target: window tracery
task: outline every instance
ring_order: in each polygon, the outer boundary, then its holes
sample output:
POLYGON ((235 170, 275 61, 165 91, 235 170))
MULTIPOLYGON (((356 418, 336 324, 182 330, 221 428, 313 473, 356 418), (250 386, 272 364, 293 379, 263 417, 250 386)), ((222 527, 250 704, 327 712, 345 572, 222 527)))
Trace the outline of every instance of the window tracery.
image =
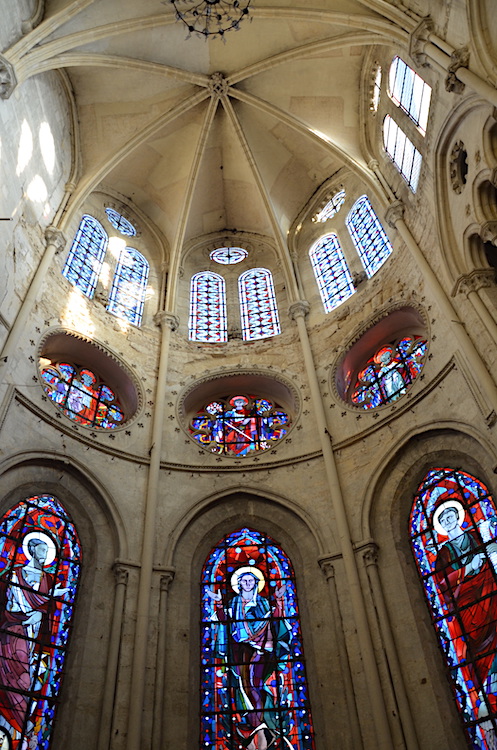
POLYGON ((248 253, 245 249, 238 247, 225 247, 221 248, 218 248, 212 251, 208 257, 215 262, 224 265, 234 265, 242 261, 248 257, 248 253))
POLYGON ((201 727, 200 746, 209 750, 227 750, 233 748, 292 748, 296 750, 315 750, 294 576, 290 561, 282 549, 269 537, 249 528, 241 528, 225 537, 211 552, 202 570, 201 675, 201 727))
POLYGON ((71 283, 89 298, 93 297, 102 266, 108 243, 108 236, 100 223, 93 217, 89 215, 84 215, 81 221, 68 255, 62 273, 71 283))
POLYGON ((346 219, 347 227, 368 277, 372 277, 384 263, 392 252, 393 248, 367 196, 363 195, 355 202, 346 219))
POLYGON ((137 235, 136 229, 130 221, 113 208, 107 207, 105 210, 108 220, 114 229, 115 229, 125 236, 131 237, 137 235))
POLYGON ((237 456, 244 456, 255 451, 261 451, 273 447, 275 443, 286 435, 290 426, 290 417, 279 405, 268 399, 252 395, 237 394, 213 400, 195 415, 190 424, 190 432, 194 439, 214 453, 237 456))
POLYGON ((73 612, 81 567, 81 548, 76 530, 69 517, 57 499, 50 495, 36 495, 22 501, 9 510, 2 518, 0 529, 0 738, 3 742, 2 747, 20 750, 27 748, 41 748, 46 750, 50 747, 71 631, 73 612))
POLYGON ((336 215, 342 207, 346 197, 346 193, 343 189, 336 192, 320 211, 313 217, 313 221, 320 223, 324 222, 336 215))
POLYGON ((239 278, 239 295, 241 312, 242 334, 244 340, 255 340, 274 336, 281 333, 272 275, 269 270, 262 268, 256 268, 243 273, 239 278))
POLYGON ((495 503, 486 486, 468 473, 448 468, 433 468, 427 473, 415 496, 410 517, 411 546, 444 659, 456 703, 469 741, 473 750, 493 750, 497 739, 497 627, 495 614, 497 610, 497 516, 495 503))
POLYGON ((194 275, 191 280, 190 301, 189 340, 209 343, 221 343, 227 341, 226 295, 224 279, 219 275, 212 272, 206 271, 194 275))
POLYGON ((309 252, 311 262, 325 310, 329 312, 341 304, 352 295, 355 291, 351 275, 343 254, 337 235, 332 233, 323 237, 314 244, 309 252))
POLYGON ((118 317, 128 321, 134 325, 139 326, 142 320, 149 270, 149 264, 145 257, 134 248, 126 247, 121 251, 112 286, 107 310, 118 317))

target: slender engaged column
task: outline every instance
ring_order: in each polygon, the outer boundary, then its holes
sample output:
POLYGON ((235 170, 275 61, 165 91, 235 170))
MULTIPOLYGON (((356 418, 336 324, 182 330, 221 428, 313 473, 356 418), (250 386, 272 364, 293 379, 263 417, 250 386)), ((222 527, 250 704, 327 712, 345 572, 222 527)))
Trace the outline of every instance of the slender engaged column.
POLYGON ((110 738, 113 716, 119 654, 121 638, 124 603, 129 571, 121 563, 116 563, 113 568, 115 579, 115 593, 108 653, 103 697, 98 746, 98 750, 108 750, 110 746, 110 738))
POLYGON ((469 273, 462 276, 457 279, 452 295, 453 297, 458 293, 465 295, 471 303, 494 342, 497 346, 497 324, 481 297, 479 293, 481 289, 495 286, 495 269, 476 269, 469 273))
POLYGON ((319 564, 328 584, 334 623, 335 634, 339 655, 340 667, 344 686, 347 709, 349 717, 350 736, 354 750, 361 750, 363 746, 351 672, 347 651, 344 631, 336 585, 334 567, 329 557, 319 559, 319 564))
POLYGON ((386 656, 392 681, 392 685, 399 712, 401 725, 407 750, 419 750, 419 746, 412 715, 406 691, 397 651, 387 610, 378 569, 378 548, 375 543, 371 543, 361 550, 364 563, 370 583, 374 603, 386 656))
POLYGON ((168 592, 171 584, 174 578, 175 571, 171 569, 162 573, 160 580, 160 598, 159 609, 158 638, 155 678, 155 689, 153 739, 153 748, 162 748, 162 725, 163 709, 164 687, 165 663, 165 657, 167 637, 166 624, 168 592))
POLYGON ((14 322, 9 332, 1 352, 0 356, 5 363, 16 349, 20 338, 24 331, 26 323, 35 303, 38 298, 47 273, 52 264, 55 255, 65 247, 66 241, 64 236, 61 231, 53 227, 48 227, 45 234, 47 244, 44 254, 32 279, 29 288, 19 309, 14 322))
POLYGON ((331 500, 334 512, 334 518, 341 552, 344 564, 355 621, 359 645, 363 661, 365 676, 377 739, 377 747, 385 750, 393 746, 371 635, 356 561, 337 468, 333 452, 322 399, 307 331, 305 319, 309 308, 308 302, 300 301, 291 305, 289 313, 297 324, 309 384, 311 392, 331 500))
POLYGON ((149 621, 150 601, 153 571, 153 562, 161 454, 163 435, 163 424, 165 417, 165 403, 169 348, 171 332, 175 330, 179 323, 177 316, 169 312, 161 312, 156 315, 155 321, 161 328, 161 345, 155 408, 154 412, 150 453, 150 461, 144 518, 141 557, 141 566, 138 595, 136 624, 131 679, 131 687, 128 726, 127 750, 142 750, 143 746, 141 738, 142 716, 144 697, 149 621))
POLYGON ((446 320, 454 324, 452 329, 471 371, 475 384, 479 388, 486 398, 490 411, 486 416, 487 422, 493 425, 497 414, 497 389, 496 385, 474 345, 456 311, 449 299, 435 272, 426 259, 406 224, 403 217, 404 207, 401 201, 396 201, 390 206, 385 215, 387 223, 398 231, 404 242, 414 258, 430 291, 440 308, 446 320))

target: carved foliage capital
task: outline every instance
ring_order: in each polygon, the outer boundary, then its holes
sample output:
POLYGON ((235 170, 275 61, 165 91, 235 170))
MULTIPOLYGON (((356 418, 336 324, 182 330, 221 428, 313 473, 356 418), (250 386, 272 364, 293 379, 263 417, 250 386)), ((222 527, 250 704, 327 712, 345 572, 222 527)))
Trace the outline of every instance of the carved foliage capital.
POLYGON ((480 232, 480 236, 483 242, 489 242, 497 246, 497 221, 489 221, 482 225, 480 232))
POLYGON ((461 68, 467 68, 469 64, 469 52, 466 46, 453 51, 451 55, 451 62, 448 67, 448 74, 445 83, 445 87, 446 91, 458 94, 460 94, 464 91, 465 85, 457 76, 457 71, 461 68))
POLYGON ((62 231, 54 227, 49 226, 45 231, 45 238, 47 245, 54 245, 56 254, 60 253, 64 249, 66 245, 66 239, 62 231))
POLYGON ((167 593, 174 578, 174 571, 170 570, 171 571, 166 571, 161 574, 160 581, 160 591, 167 593))
POLYGON ((166 311, 162 311, 157 313, 154 317, 154 321, 156 325, 162 328, 165 326, 169 327, 171 331, 175 331, 179 325, 179 320, 178 316, 173 313, 166 311))
POLYGON ((324 558, 319 560, 319 564, 322 572, 326 579, 329 580, 335 577, 335 571, 333 563, 331 558, 324 558))
POLYGON ((373 565, 377 565, 378 561, 378 544, 372 542, 361 550, 363 558, 364 563, 366 567, 373 565))
POLYGON ((410 55, 417 65, 422 66, 427 65, 427 57, 425 53, 426 44, 430 41, 429 38, 430 34, 434 31, 434 25, 432 19, 428 16, 421 20, 421 21, 411 34, 409 48, 410 55))
POLYGON ((391 228, 396 228, 397 221, 403 220, 404 214, 404 205, 401 200, 397 200, 390 205, 385 214, 385 219, 388 224, 391 228))
POLYGON ((469 273, 461 276, 457 279, 454 289, 453 296, 458 293, 467 296, 472 292, 477 292, 483 288, 488 288, 495 285, 495 270, 492 268, 485 268, 481 269, 476 269, 469 273))
POLYGON ((309 312, 310 307, 309 303, 305 300, 300 300, 290 305, 288 312, 289 316, 292 320, 299 318, 305 318, 309 312))
POLYGON ((17 84, 17 79, 12 64, 2 55, 0 55, 0 98, 5 100, 9 98, 17 84))

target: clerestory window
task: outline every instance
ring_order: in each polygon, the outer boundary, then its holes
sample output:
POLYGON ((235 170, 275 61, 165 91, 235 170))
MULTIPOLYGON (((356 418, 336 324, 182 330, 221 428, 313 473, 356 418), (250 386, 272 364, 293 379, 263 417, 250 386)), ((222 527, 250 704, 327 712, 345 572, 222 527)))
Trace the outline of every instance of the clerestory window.
POLYGON ((210 343, 221 343, 227 341, 226 294, 224 277, 209 271, 194 274, 191 281, 190 298, 189 340, 210 343))
POLYGON ((281 333, 272 275, 268 269, 256 268, 246 272, 239 277, 239 295, 241 312, 242 334, 244 340, 254 340, 274 336, 281 333))
POLYGON ((117 267, 115 272, 107 310, 118 317, 128 321, 134 325, 140 326, 142 319, 149 272, 149 264, 145 257, 135 249, 127 247, 121 251, 117 267))
POLYGON ((421 167, 422 159, 421 153, 417 150, 412 142, 393 119, 390 115, 386 115, 383 122, 383 138, 385 150, 414 194, 417 189, 421 167))
POLYGON ((401 58, 396 55, 391 64, 389 73, 388 94, 391 99, 416 125, 420 133, 424 136, 426 132, 431 96, 431 87, 410 67, 401 59, 401 58))
POLYGON ((104 259, 108 242, 108 235, 100 223, 93 217, 85 214, 82 218, 65 263, 62 273, 71 283, 90 299, 93 297, 104 259))
POLYGON ((308 252, 326 313, 330 312, 341 304, 352 295, 355 291, 351 275, 343 254, 338 238, 336 234, 329 234, 319 239, 308 252))
POLYGON ((384 263, 392 252, 393 248, 367 196, 363 195, 355 202, 346 219, 346 224, 355 247, 359 255, 368 277, 372 277, 384 263))

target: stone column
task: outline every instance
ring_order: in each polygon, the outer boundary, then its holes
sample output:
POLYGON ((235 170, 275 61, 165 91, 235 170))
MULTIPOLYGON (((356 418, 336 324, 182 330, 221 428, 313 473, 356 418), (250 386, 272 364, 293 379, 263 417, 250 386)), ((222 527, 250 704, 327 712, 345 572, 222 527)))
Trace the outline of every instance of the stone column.
POLYGON ((120 563, 115 563, 113 569, 115 580, 115 592, 110 636, 104 687, 98 746, 98 750, 108 750, 110 746, 110 737, 112 724, 117 677, 119 655, 121 640, 123 615, 125 596, 128 578, 128 569, 120 563))
POLYGON ((381 637, 391 677, 394 694, 397 703, 402 731, 407 750, 420 750, 416 734, 413 718, 406 691, 395 642, 385 601, 378 569, 378 547, 373 541, 361 549, 363 560, 370 584, 375 610, 377 614, 381 637))
POLYGON ((332 563, 332 558, 328 557, 319 559, 319 564, 328 584, 335 634, 339 655, 340 666, 344 687, 349 723, 351 746, 356 750, 361 750, 363 746, 351 672, 347 653, 346 642, 340 608, 336 584, 334 567, 332 563))
POLYGON ((473 72, 468 69, 469 61, 469 52, 467 48, 455 49, 435 34, 433 23, 430 18, 424 18, 411 35, 410 44, 410 54, 417 64, 422 65, 433 61, 447 76, 445 82, 445 90, 456 93, 462 93, 466 85, 485 99, 495 107, 497 107, 497 89, 473 72))
POLYGON ((481 269, 476 269, 467 274, 460 276, 457 280, 451 295, 454 296, 458 293, 465 295, 471 303, 494 342, 497 346, 497 324, 480 295, 480 290, 484 288, 489 288, 496 285, 495 272, 494 268, 485 268, 481 269))
POLYGON ((162 725, 164 690, 165 658, 167 637, 166 624, 168 592, 171 584, 174 578, 175 571, 171 569, 162 573, 160 579, 160 600, 159 607, 158 640, 155 676, 155 690, 153 736, 152 740, 154 748, 162 748, 162 725))
POLYGON ((58 253, 65 247, 66 241, 64 236, 61 231, 54 227, 50 227, 45 231, 46 245, 46 249, 35 273, 31 281, 29 288, 19 309, 13 324, 10 329, 0 355, 3 361, 7 362, 8 359, 17 348, 18 342, 24 331, 28 318, 39 295, 47 273, 53 262, 54 257, 58 253))
POLYGON ((453 324, 452 329, 472 375, 475 385, 485 397, 489 411, 486 416, 488 425, 494 424, 497 413, 497 390, 495 382, 489 373, 457 313, 450 301, 437 275, 428 262, 406 224, 403 217, 404 211, 404 206, 401 201, 395 201, 386 212, 385 219, 390 226, 398 231, 408 249, 411 253, 424 278, 425 282, 446 320, 453 324))
POLYGON ((169 348, 171 333, 179 326, 179 320, 172 312, 158 312, 154 320, 161 328, 161 345, 150 453, 150 461, 142 537, 141 564, 136 615, 136 624, 131 679, 131 687, 128 725, 127 750, 142 750, 143 746, 141 737, 143 704, 144 698, 150 606, 158 495, 163 434, 163 425, 165 418, 165 403, 169 348))
POLYGON ((324 406, 317 377, 306 325, 306 316, 309 309, 309 303, 302 300, 291 305, 289 311, 290 317, 295 320, 297 325, 315 414, 317 430, 320 440, 338 539, 344 564, 360 650, 362 656, 364 669, 364 680, 367 686, 371 711, 373 716, 378 748, 389 748, 393 747, 380 678, 374 652, 360 579, 351 538, 344 500, 327 424, 324 406))

